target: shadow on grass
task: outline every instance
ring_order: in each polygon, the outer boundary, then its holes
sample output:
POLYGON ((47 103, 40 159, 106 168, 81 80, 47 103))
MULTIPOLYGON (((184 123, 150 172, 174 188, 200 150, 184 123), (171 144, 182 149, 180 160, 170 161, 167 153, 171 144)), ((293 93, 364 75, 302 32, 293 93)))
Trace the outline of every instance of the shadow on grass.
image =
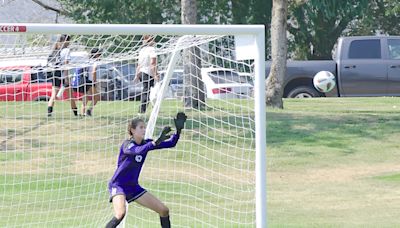
POLYGON ((271 146, 293 145, 314 146, 325 146, 331 148, 338 148, 345 154, 351 154, 352 140, 359 138, 377 140, 383 140, 395 132, 400 128, 400 117, 389 116, 363 115, 358 116, 352 115, 345 115, 335 116, 331 115, 317 116, 309 114, 277 113, 268 113, 267 128, 267 143, 271 146))

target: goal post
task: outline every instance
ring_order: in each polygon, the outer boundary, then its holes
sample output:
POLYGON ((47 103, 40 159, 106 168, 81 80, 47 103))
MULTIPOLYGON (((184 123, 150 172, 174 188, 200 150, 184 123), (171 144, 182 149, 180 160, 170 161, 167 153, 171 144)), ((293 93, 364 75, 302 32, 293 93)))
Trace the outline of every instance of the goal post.
MULTIPOLYGON (((0 25, 0 93, 0 124, 3 129, 0 133, 0 166, 4 167, 0 172, 0 226, 26 227, 61 226, 103 226, 113 213, 108 202, 107 184, 115 169, 119 146, 127 136, 127 121, 135 117, 141 117, 148 123, 147 136, 154 139, 165 124, 174 127, 173 118, 178 111, 184 111, 188 116, 186 127, 176 148, 150 152, 143 169, 140 179, 144 187, 158 197, 170 207, 172 225, 179 227, 195 226, 226 227, 230 226, 263 228, 267 226, 266 171, 265 53, 265 29, 263 25, 187 25, 33 24, 1 24, 0 25), (102 99, 94 108, 92 117, 74 117, 70 110, 70 98, 64 97, 56 100, 54 117, 46 117, 47 102, 34 102, 49 97, 47 74, 52 69, 45 63, 59 33, 71 35, 71 62, 61 68, 70 72, 91 65, 90 50, 96 46, 105 53, 98 61, 98 77, 105 82, 104 90, 99 88, 97 92, 102 99), (154 35, 158 71, 164 75, 162 90, 153 106, 149 105, 146 114, 137 115, 141 94, 132 82, 139 51, 143 45, 142 35, 154 35), (204 108, 189 108, 184 106, 182 88, 192 85, 179 79, 183 67, 182 52, 197 46, 200 66, 195 67, 205 85, 206 102, 204 108), (237 40, 244 36, 249 47, 246 59, 241 60, 237 40), (168 86, 175 94, 164 98, 168 86), (25 82, 29 91, 17 87, 25 82), (9 217, 16 214, 16 221, 9 217), (13 213, 7 208, 14 206, 13 213)), ((157 218, 138 208, 130 208, 125 227, 137 224, 141 227, 159 224, 157 218)), ((80 106, 82 94, 76 93, 74 99, 80 106)))
POLYGON ((165 74, 162 84, 160 88, 160 91, 158 91, 155 104, 153 108, 148 122, 147 125, 145 138, 152 138, 158 114, 161 104, 163 98, 164 98, 166 90, 171 79, 173 74, 173 72, 176 67, 176 63, 178 58, 179 53, 179 47, 182 42, 183 37, 182 37, 178 39, 177 44, 171 55, 171 59, 169 61, 165 74))
POLYGON ((256 146, 256 216, 256 227, 266 227, 267 225, 266 190, 266 125, 265 92, 265 44, 265 40, 264 27, 256 36, 256 47, 259 51, 255 59, 255 108, 256 146))

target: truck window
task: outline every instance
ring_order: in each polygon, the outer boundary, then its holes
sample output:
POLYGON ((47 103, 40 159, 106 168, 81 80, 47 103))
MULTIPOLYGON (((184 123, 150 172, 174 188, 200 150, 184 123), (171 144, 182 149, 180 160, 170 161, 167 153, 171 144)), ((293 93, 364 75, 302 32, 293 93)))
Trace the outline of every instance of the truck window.
POLYGON ((400 58, 400 39, 390 39, 388 40, 389 58, 392 59, 399 60, 400 58))
POLYGON ((381 57, 381 47, 380 40, 378 39, 371 39, 369 40, 355 40, 351 42, 349 52, 349 58, 352 59, 380 59, 381 57))
POLYGON ((22 79, 22 70, 4 70, 0 71, 0 84, 2 85, 16 83, 21 81, 22 79))

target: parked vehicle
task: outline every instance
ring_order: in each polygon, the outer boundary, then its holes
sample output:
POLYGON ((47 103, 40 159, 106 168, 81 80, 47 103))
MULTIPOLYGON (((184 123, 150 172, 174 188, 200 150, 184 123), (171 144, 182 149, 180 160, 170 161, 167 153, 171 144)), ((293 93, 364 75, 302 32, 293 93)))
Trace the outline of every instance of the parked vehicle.
POLYGON ((119 64, 109 63, 111 64, 107 64, 99 65, 97 69, 98 80, 100 84, 99 87, 101 95, 101 100, 129 100, 130 98, 128 92, 130 82, 128 79, 130 74, 128 73, 124 75, 123 70, 123 65, 119 64))
MULTIPOLYGON (((100 86, 102 100, 139 100, 143 90, 143 84, 139 81, 134 81, 135 73, 135 66, 131 64, 117 62, 100 65, 98 71, 100 86)), ((233 98, 243 98, 251 95, 253 88, 253 81, 251 75, 240 75, 232 69, 220 68, 202 68, 202 79, 205 83, 207 90, 207 97, 212 99, 233 98)), ((174 71, 166 92, 165 98, 176 98, 183 97, 184 93, 183 74, 183 69, 176 69, 174 71)), ((165 71, 159 71, 161 81, 164 79, 165 71)))
MULTIPOLYGON (((400 96, 400 36, 361 36, 357 37, 343 37, 338 40, 337 47, 334 60, 322 61, 287 61, 287 72, 284 81, 284 97, 294 98, 327 96, 328 97, 377 96, 400 96), (336 88, 330 92, 325 94, 317 91, 313 85, 312 80, 316 72, 323 71, 329 71, 335 75, 336 79, 336 88)), ((269 75, 271 62, 266 62, 266 76, 269 75)))
POLYGON ((240 72, 238 73, 241 78, 242 83, 243 82, 246 82, 254 86, 254 80, 253 82, 254 74, 255 73, 242 72, 240 72))
MULTIPOLYGON (((183 70, 174 70, 173 74, 166 92, 164 98, 175 98, 182 97, 183 95, 183 70)), ((129 74, 125 76, 123 76, 125 84, 126 82, 127 84, 127 90, 128 98, 131 100, 140 100, 143 89, 143 83, 139 81, 134 81, 134 74, 129 74)), ((165 75, 165 71, 160 71, 159 73, 161 82, 161 84, 163 80, 165 75)), ((118 74, 122 75, 122 73, 117 71, 118 74)))
MULTIPOLYGON (((241 75, 232 69, 222 68, 202 68, 201 71, 202 79, 206 88, 207 93, 206 96, 211 99, 241 98, 251 96, 253 88, 253 81, 251 75, 241 75)), ((175 69, 170 81, 168 90, 165 97, 168 98, 178 98, 184 96, 184 75, 183 69, 175 69)), ((165 71, 160 71, 160 76, 163 81, 165 71)))
MULTIPOLYGON (((126 79, 133 74, 135 69, 133 64, 131 64, 126 61, 115 61, 117 62, 101 63, 101 61, 97 67, 97 79, 99 83, 98 88, 100 95, 101 100, 125 100, 129 99, 128 92, 130 82, 126 79)), ((71 65, 70 74, 73 74, 77 68, 81 68, 84 64, 90 64, 89 54, 85 51, 76 51, 71 53, 71 59, 70 63, 71 65)))
MULTIPOLYGON (((0 62, 0 101, 45 101, 49 100, 51 96, 52 86, 51 79, 47 79, 47 71, 46 67, 47 63, 47 59, 10 60, 0 62)), ((77 92, 73 92, 73 96, 77 98, 81 98, 81 94, 77 92)), ((62 97, 57 99, 62 100, 67 99, 65 92, 62 97)))
POLYGON ((30 74, 31 68, 28 66, 17 66, 19 67, 5 68, 0 68, 0 101, 35 101, 48 100, 51 95, 51 83, 46 82, 46 80, 42 80, 43 76, 43 72, 34 73, 30 74))
POLYGON ((46 60, 16 60, 14 61, 2 61, 0 64, 0 101, 35 101, 46 100, 50 98, 52 86, 50 82, 47 82, 46 73, 42 71, 40 67, 46 64, 46 60))
POLYGON ((202 79, 206 88, 206 94, 207 98, 212 99, 218 99, 241 98, 247 98, 252 95, 253 87, 251 83, 251 78, 247 77, 242 77, 235 71, 231 69, 223 68, 202 68, 201 73, 202 79))
MULTIPOLYGON (((184 92, 183 73, 183 69, 177 69, 175 70, 174 70, 171 78, 169 83, 169 87, 167 92, 166 93, 165 98, 179 98, 184 96, 184 92)), ((160 76, 160 79, 163 80, 166 72, 165 71, 161 71, 159 72, 160 76)))

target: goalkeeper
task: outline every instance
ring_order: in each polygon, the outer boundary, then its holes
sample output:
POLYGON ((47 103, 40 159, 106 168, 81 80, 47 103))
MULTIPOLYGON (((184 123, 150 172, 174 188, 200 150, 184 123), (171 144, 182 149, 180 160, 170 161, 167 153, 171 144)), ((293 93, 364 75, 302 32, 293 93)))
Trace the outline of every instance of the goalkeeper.
POLYGON ((158 139, 154 141, 151 139, 144 139, 145 133, 145 124, 143 120, 137 118, 132 120, 128 125, 128 132, 130 139, 124 141, 120 148, 117 166, 116 170, 108 185, 110 196, 110 201, 113 205, 115 216, 107 223, 106 228, 117 227, 124 217, 126 212, 125 201, 129 203, 135 201, 141 205, 157 212, 160 216, 161 228, 170 228, 169 209, 162 202, 139 185, 138 181, 140 173, 148 152, 157 149, 170 148, 176 146, 180 136, 181 131, 187 118, 183 112, 179 112, 174 120, 176 128, 176 133, 171 136, 167 135, 171 132, 171 127, 164 127, 158 139))

